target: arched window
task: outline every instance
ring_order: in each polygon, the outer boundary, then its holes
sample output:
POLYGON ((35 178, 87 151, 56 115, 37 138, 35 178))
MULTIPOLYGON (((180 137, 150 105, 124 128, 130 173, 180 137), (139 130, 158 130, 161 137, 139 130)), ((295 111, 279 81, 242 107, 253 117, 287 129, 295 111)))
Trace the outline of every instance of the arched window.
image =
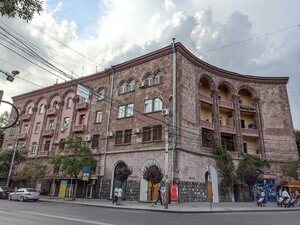
POLYGON ((148 74, 150 75, 147 75, 144 82, 145 82, 145 86, 152 86, 153 84, 153 79, 152 74, 148 74))
POLYGON ((31 105, 28 109, 28 113, 29 115, 33 114, 33 109, 31 105))
POLYGON ((161 99, 157 97, 157 98, 154 99, 154 111, 161 111, 162 109, 162 100, 161 99))
POLYGON ((162 72, 159 71, 155 76, 154 79, 154 83, 155 85, 160 84, 163 82, 162 72))
POLYGON ((67 101, 67 105, 66 106, 67 108, 71 108, 73 105, 73 97, 69 97, 67 101))
POLYGON ((54 101, 52 107, 52 108, 57 109, 59 108, 58 103, 57 101, 54 101))
POLYGON ((97 100, 99 101, 104 99, 105 95, 105 89, 104 88, 100 88, 97 93, 97 100))
POLYGON ((126 92, 127 86, 126 82, 123 82, 120 87, 120 92, 118 93, 123 94, 126 92))
POLYGON ((41 104, 39 110, 40 115, 41 114, 44 113, 45 107, 45 105, 43 104, 41 104))
POLYGON ((128 85, 127 90, 128 92, 136 90, 135 89, 135 80, 131 80, 128 85))

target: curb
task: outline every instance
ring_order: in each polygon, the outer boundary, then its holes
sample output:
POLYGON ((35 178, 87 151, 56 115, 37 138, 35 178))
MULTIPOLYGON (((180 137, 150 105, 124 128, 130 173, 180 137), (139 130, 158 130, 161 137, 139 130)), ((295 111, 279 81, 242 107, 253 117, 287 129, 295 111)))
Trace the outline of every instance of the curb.
POLYGON ((149 211, 156 212, 171 213, 175 213, 196 214, 209 214, 238 213, 251 213, 253 212, 258 213, 271 212, 269 213, 284 212, 289 212, 300 211, 300 207, 292 208, 269 208, 247 209, 221 209, 205 210, 207 209, 201 210, 176 210, 172 209, 156 208, 144 208, 133 206, 129 206, 129 207, 125 205, 125 207, 120 206, 115 206, 94 204, 81 202, 69 201, 56 201, 56 199, 40 199, 39 201, 56 203, 65 204, 72 204, 85 206, 96 207, 124 210, 130 210, 149 211))

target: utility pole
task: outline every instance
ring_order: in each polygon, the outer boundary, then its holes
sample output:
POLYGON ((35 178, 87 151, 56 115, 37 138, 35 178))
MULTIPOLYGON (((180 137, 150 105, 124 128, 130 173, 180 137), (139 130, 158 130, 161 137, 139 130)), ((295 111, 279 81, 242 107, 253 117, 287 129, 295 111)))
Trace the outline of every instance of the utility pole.
POLYGON ((168 162, 169 158, 168 155, 168 151, 169 145, 168 147, 169 131, 169 126, 168 122, 169 118, 169 111, 168 109, 164 109, 162 112, 163 117, 164 115, 165 123, 165 155, 164 153, 165 161, 165 192, 165 204, 164 208, 167 209, 168 209, 169 194, 168 175, 168 162))
POLYGON ((19 141, 19 140, 18 136, 16 142, 14 146, 12 159, 11 161, 9 173, 7 179, 6 186, 9 186, 11 174, 13 169, 13 167, 15 156, 19 141))

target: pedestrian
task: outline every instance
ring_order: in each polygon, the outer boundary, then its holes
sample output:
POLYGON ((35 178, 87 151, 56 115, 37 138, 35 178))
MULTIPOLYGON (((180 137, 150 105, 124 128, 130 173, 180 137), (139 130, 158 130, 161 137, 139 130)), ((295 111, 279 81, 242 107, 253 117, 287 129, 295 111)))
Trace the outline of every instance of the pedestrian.
POLYGON ((123 191, 121 187, 119 187, 117 193, 117 205, 122 205, 122 195, 123 191))
POLYGON ((265 206, 266 202, 264 189, 262 188, 260 195, 260 199, 263 199, 261 200, 262 206, 265 206))
POLYGON ((158 189, 158 195, 157 199, 155 203, 156 206, 157 204, 157 202, 160 201, 160 204, 163 205, 162 198, 162 194, 160 186, 158 189))
POLYGON ((286 187, 282 193, 282 196, 285 202, 287 199, 290 199, 289 192, 288 194, 286 187))
POLYGON ((114 190, 114 198, 112 202, 113 204, 116 203, 117 205, 118 195, 118 189, 117 186, 114 190))

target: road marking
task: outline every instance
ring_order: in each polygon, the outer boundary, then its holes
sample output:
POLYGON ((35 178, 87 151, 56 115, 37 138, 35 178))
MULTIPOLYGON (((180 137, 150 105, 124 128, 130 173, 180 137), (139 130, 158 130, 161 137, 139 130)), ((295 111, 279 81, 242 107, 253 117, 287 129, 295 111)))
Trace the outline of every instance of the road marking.
POLYGON ((107 225, 112 225, 114 224, 100 222, 88 220, 75 218, 68 217, 45 214, 38 213, 25 211, 11 210, 0 208, 0 210, 4 211, 8 211, 21 213, 23 214, 34 215, 43 217, 54 218, 64 220, 72 221, 77 222, 81 222, 87 224, 107 225))

